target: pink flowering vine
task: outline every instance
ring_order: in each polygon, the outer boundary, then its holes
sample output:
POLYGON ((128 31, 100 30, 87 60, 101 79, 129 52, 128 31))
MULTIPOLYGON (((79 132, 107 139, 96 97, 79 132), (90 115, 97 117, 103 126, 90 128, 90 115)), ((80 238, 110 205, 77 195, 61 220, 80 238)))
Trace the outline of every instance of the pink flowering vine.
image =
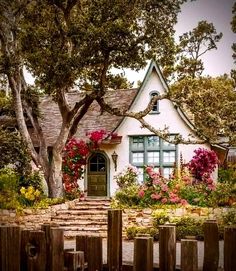
POLYGON ((63 181, 64 187, 66 192, 71 193, 78 189, 78 181, 83 175, 84 171, 84 167, 86 164, 87 159, 90 153, 98 149, 99 145, 102 141, 102 140, 111 135, 111 133, 109 133, 104 130, 97 130, 99 131, 94 131, 87 133, 88 141, 80 140, 75 138, 71 138, 66 145, 64 149, 63 158, 63 164, 62 168, 63 176, 63 181))

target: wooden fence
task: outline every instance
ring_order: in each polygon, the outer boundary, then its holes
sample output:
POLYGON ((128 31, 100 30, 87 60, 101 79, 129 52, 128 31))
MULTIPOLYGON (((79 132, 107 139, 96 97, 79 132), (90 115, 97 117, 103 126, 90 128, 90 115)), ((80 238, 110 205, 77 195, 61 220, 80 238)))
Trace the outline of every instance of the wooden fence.
MULTIPOLYGON (((98 236, 76 236, 76 250, 68 249, 64 251, 64 241, 63 230, 54 225, 46 224, 42 226, 41 230, 35 231, 24 230, 16 226, 0 226, 0 271, 80 271, 78 270, 98 271, 106 270, 113 271, 129 270, 138 271, 149 271, 153 270, 168 271, 172 271, 176 270, 176 230, 174 225, 164 225, 160 227, 159 236, 159 267, 154 269, 153 264, 153 238, 147 235, 142 235, 135 238, 134 243, 134 260, 132 266, 128 266, 122 265, 122 210, 108 210, 108 227, 107 250, 107 264, 103 265, 102 237, 98 236)), ((208 220, 204 226, 204 254, 203 271, 215 271, 218 269, 219 257, 219 250, 218 227, 216 221, 208 220)), ((236 226, 227 226, 224 231, 224 271, 236 271, 236 226)), ((198 259, 197 240, 185 239, 181 241, 181 263, 180 270, 185 271, 198 271, 198 259)))

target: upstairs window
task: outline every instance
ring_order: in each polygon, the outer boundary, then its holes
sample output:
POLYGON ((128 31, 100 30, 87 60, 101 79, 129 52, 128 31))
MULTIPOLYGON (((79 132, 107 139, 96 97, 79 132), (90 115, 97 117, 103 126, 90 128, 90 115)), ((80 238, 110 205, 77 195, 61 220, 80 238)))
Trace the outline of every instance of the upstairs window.
MULTIPOLYGON (((156 114, 160 113, 159 110, 159 99, 158 102, 157 100, 153 106, 152 110, 149 112, 152 114, 156 114)), ((159 95, 159 92, 155 91, 152 91, 150 94, 150 100, 154 97, 159 95)))

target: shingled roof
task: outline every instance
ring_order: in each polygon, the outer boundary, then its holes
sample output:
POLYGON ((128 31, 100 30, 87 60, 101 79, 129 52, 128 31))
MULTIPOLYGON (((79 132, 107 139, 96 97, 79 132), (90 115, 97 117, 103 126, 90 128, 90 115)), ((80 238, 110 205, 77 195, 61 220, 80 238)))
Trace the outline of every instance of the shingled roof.
MULTIPOLYGON (((78 138, 84 138, 87 132, 97 130, 104 129, 107 131, 113 131, 119 125, 123 118, 124 117, 115 116, 110 114, 106 112, 101 112, 100 107, 95 100, 90 107, 88 111, 79 123, 77 131, 75 136, 78 138)), ((55 142, 57 137, 59 134, 62 120, 58 106, 53 100, 51 96, 46 96, 41 99, 40 109, 41 113, 41 123, 45 138, 48 146, 52 146, 55 142)), ((137 88, 131 89, 110 90, 106 92, 105 101, 113 107, 128 109, 132 103, 137 93, 137 88)), ((68 102, 72 105, 78 101, 82 98, 83 94, 76 91, 67 93, 68 102)), ((38 145, 35 134, 33 137, 34 145, 37 146, 38 145)))

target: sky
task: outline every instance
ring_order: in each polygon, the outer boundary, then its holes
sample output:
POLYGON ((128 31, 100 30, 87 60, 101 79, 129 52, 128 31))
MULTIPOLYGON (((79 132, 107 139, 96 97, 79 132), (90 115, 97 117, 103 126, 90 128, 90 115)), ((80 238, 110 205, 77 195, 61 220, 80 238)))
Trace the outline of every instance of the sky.
MULTIPOLYGON (((217 33, 222 32, 223 36, 221 40, 218 44, 218 49, 207 52, 205 56, 203 56, 204 66, 205 68, 204 75, 216 76, 221 75, 225 73, 230 73, 230 71, 235 65, 232 58, 232 51, 231 47, 234 41, 236 44, 236 34, 231 31, 231 27, 230 23, 232 19, 232 10, 233 4, 236 0, 198 0, 194 1, 185 3, 182 7, 181 12, 178 17, 178 22, 175 28, 176 32, 176 38, 184 33, 189 31, 196 27, 199 21, 205 20, 214 25, 216 29, 217 33)), ((128 78, 131 82, 135 82, 138 80, 142 80, 145 74, 147 67, 146 69, 136 72, 128 70, 126 74, 128 78)))
MULTIPOLYGON (((193 1, 189 1, 182 6, 181 12, 178 17, 178 22, 175 28, 176 32, 176 38, 184 33, 189 31, 196 27, 199 21, 204 20, 208 21, 209 23, 213 23, 216 29, 217 33, 222 32, 223 36, 221 40, 218 44, 218 49, 207 52, 203 58, 205 70, 204 75, 216 76, 221 75, 225 73, 229 74, 231 69, 235 66, 233 63, 231 45, 232 47, 233 42, 236 42, 236 34, 231 31, 231 27, 230 23, 232 19, 232 7, 235 0, 197 0, 193 1)), ((129 81, 135 83, 134 85, 135 87, 138 80, 143 80, 147 67, 146 68, 137 72, 129 70, 125 70, 125 73, 129 81)), ((28 82, 31 83, 33 82, 33 77, 27 76, 28 82)))

